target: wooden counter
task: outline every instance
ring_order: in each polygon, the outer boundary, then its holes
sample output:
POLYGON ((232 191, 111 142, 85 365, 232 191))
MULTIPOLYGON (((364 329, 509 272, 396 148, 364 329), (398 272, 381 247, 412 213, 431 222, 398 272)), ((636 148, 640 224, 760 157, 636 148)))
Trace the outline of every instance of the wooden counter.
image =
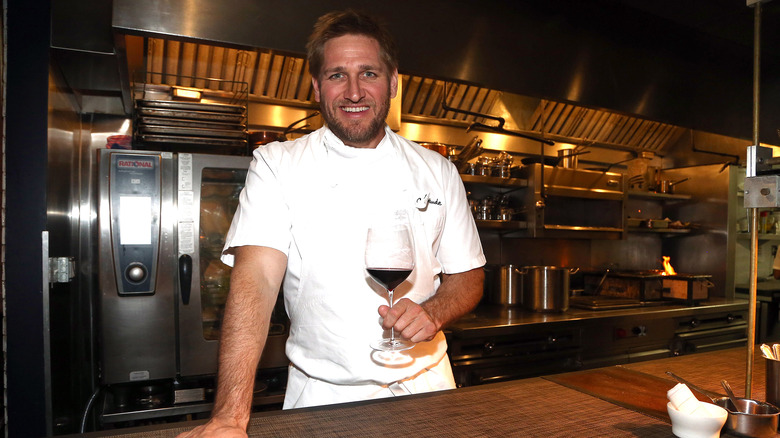
MULTIPOLYGON (((738 396, 744 392, 745 361, 746 349, 740 348, 564 374, 542 378, 535 378, 397 398, 285 411, 254 414, 250 420, 249 437, 362 437, 396 435, 409 435, 417 437, 502 437, 521 436, 632 437, 672 437, 668 416, 657 407, 665 400, 666 391, 676 383, 663 373, 670 370, 704 388, 718 392, 720 379, 728 379, 738 396)), ((170 425, 119 430, 112 433, 92 433, 84 436, 119 436, 138 438, 172 437, 200 422, 189 422, 170 425)), ((754 398, 763 399, 764 383, 764 364, 761 358, 755 360, 753 390, 754 398)))

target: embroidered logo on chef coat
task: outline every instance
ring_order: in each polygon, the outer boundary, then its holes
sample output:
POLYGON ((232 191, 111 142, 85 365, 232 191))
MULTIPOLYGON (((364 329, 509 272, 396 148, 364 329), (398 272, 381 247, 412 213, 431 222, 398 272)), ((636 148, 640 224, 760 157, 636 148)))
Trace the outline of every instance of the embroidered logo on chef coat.
POLYGON ((417 198, 415 202, 415 205, 418 209, 422 210, 426 208, 430 200, 430 197, 427 193, 417 198))
POLYGON ((415 204, 416 208, 420 210, 426 209, 429 204, 432 204, 440 206, 443 204, 439 199, 430 199, 430 194, 426 193, 416 199, 415 204))

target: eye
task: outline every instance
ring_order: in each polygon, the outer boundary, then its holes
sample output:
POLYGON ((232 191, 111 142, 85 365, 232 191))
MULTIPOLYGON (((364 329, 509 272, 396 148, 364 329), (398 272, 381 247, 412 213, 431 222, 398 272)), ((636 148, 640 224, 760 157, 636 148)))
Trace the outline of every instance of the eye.
POLYGON ((335 73, 329 76, 328 79, 331 80, 338 80, 344 77, 344 74, 339 72, 340 73, 335 73))
POLYGON ((363 73, 364 76, 368 78, 377 78, 378 76, 378 74, 372 71, 367 71, 363 73))

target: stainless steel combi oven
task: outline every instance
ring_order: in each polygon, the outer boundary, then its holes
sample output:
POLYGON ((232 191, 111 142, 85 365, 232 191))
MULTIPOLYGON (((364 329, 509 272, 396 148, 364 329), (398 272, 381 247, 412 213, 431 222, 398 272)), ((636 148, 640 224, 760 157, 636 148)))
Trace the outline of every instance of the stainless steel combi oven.
MULTIPOLYGON (((230 279, 230 269, 218 259, 245 180, 251 157, 128 150, 99 150, 97 191, 99 290, 96 297, 100 384, 110 389, 123 388, 109 395, 109 411, 127 411, 179 405, 209 400, 211 389, 207 377, 216 374, 221 320, 230 279), (132 396, 134 387, 141 388, 138 396, 132 396)), ((284 351, 289 325, 281 297, 272 315, 270 332, 259 370, 284 369, 288 363, 284 351)))

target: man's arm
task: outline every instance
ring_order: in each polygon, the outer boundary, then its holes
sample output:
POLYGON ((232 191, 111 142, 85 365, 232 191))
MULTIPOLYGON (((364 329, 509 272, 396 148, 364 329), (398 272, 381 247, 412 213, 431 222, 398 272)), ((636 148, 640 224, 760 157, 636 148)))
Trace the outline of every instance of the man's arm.
POLYGON ((379 313, 383 318, 383 328, 388 329, 392 326, 399 335, 414 342, 431 341, 436 333, 444 327, 470 311, 479 303, 483 293, 484 270, 480 267, 459 274, 442 274, 442 282, 436 293, 420 306, 408 299, 402 299, 395 303, 392 309, 387 306, 380 306, 379 313))
POLYGON ((257 366, 266 341, 271 316, 286 267, 287 257, 278 250, 264 247, 244 246, 235 248, 235 261, 231 276, 231 285, 226 304, 220 337, 218 386, 214 409, 209 422, 179 437, 237 436, 245 437, 251 410, 251 403, 257 366))

